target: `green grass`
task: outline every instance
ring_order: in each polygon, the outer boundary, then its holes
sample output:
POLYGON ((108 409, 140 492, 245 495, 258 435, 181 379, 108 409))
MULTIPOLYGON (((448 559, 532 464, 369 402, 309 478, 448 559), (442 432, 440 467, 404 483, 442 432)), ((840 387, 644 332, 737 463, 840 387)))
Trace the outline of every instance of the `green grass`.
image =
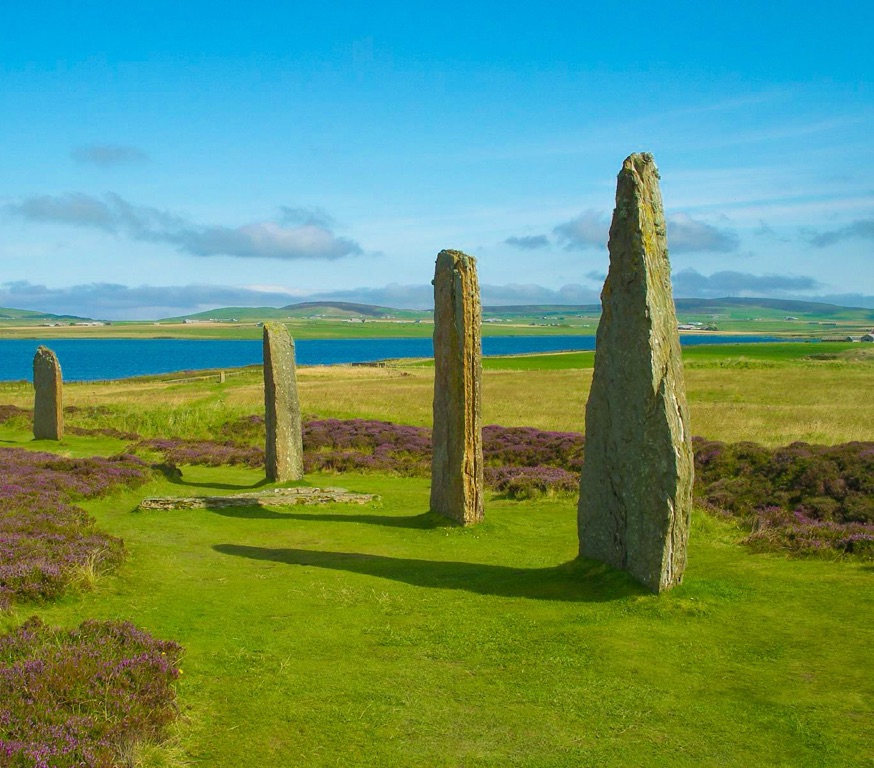
MULTIPOLYGON (((750 440, 770 446, 785 445, 798 440, 825 444, 874 439, 874 402, 870 395, 874 364, 874 344, 790 343, 698 346, 684 349, 685 376, 694 435, 731 442, 750 440)), ((112 427, 152 435, 210 436, 229 418, 263 411, 263 382, 258 366, 229 372, 225 384, 219 384, 217 376, 176 380, 170 376, 110 383, 72 384, 65 387, 65 404, 87 407, 101 406, 109 412, 91 417, 81 413, 67 422, 86 427, 112 427)), ((594 354, 589 352, 484 359, 483 423, 582 432, 594 354)), ((361 366, 301 367, 298 376, 302 412, 320 417, 381 419, 405 424, 430 425, 432 415, 433 363, 420 361, 383 368, 361 366)), ((0 383, 0 402, 32 408, 33 392, 29 382, 0 383)))
MULTIPOLYGON (((874 597, 872 565, 749 553, 730 524, 695 512, 685 583, 661 598, 645 594, 622 574, 576 559, 575 499, 512 502, 489 496, 484 525, 468 529, 439 525, 428 513, 428 481, 376 475, 310 476, 307 481, 381 494, 375 506, 135 513, 142 495, 213 494, 255 487, 262 473, 236 468, 184 468, 183 482, 155 481, 149 487, 87 505, 105 530, 124 539, 130 556, 117 574, 98 579, 93 590, 49 605, 23 606, 0 621, 7 629, 35 612, 51 623, 72 627, 86 617, 129 619, 159 637, 178 640, 187 650, 178 693, 183 717, 170 752, 198 765, 407 766, 874 766, 874 597)), ((770 445, 815 438, 823 443, 872 438, 872 359, 857 345, 777 344, 687 348, 684 357, 694 432, 716 440, 754 439, 770 445)), ((67 422, 170 435, 215 436, 223 421, 264 408, 260 371, 248 368, 220 384, 210 378, 168 383, 167 378, 66 387, 66 403, 107 408, 91 417, 79 413, 67 422)), ((493 359, 484 362, 484 422, 581 430, 593 354, 574 353, 493 359)), ((301 369, 298 376, 304 413, 382 418, 404 423, 429 423, 434 372, 429 367, 301 369)), ((0 427, 0 443, 78 455, 109 454, 123 449, 123 439, 67 437, 62 444, 31 440, 23 424, 0 427)), ((31 388, 0 384, 0 402, 32 405, 31 388)))
MULTIPOLYGON (((431 316, 428 312, 332 302, 276 308, 264 307, 232 307, 218 308, 186 316, 203 322, 183 324, 181 318, 167 318, 160 321, 118 321, 106 326, 88 327, 42 327, 41 323, 50 320, 67 322, 74 319, 0 308, 0 337, 39 338, 163 338, 252 339, 261 337, 258 321, 280 320, 288 323, 295 337, 316 339, 343 338, 428 337, 432 332, 431 316)), ((843 307, 816 302, 726 298, 717 300, 677 299, 678 320, 683 323, 694 322, 717 327, 721 332, 817 338, 832 336, 860 335, 870 330, 874 321, 874 310, 843 307)), ((593 334, 598 324, 600 305, 583 306, 540 305, 484 308, 483 334, 487 336, 518 335, 593 334)))
POLYGON ((750 766, 870 766, 874 701, 871 568, 853 563, 801 560, 749 553, 737 543, 740 534, 720 521, 695 513, 687 577, 681 587, 659 598, 644 593, 623 575, 591 562, 576 561, 575 503, 572 499, 514 503, 490 497, 483 526, 467 529, 439 525, 428 513, 428 481, 371 475, 311 476, 308 480, 382 495, 373 506, 140 513, 132 511, 144 493, 202 494, 250 488, 261 480, 260 472, 237 469, 185 468, 182 485, 162 481, 133 493, 87 505, 105 529, 124 538, 130 555, 118 574, 100 579, 93 591, 50 605, 20 608, 7 626, 35 611, 49 622, 71 627, 83 618, 127 618, 158 636, 176 639, 187 648, 179 694, 183 717, 175 748, 202 765, 411 766, 750 766))
MULTIPOLYGON (((0 323, 0 338, 48 339, 67 338, 182 338, 205 339, 261 339, 263 330, 256 323, 247 321, 236 323, 208 323, 188 324, 164 322, 158 323, 114 323, 108 326, 84 327, 61 326, 57 327, 0 323)), ((433 333, 433 323, 425 322, 382 320, 368 320, 363 323, 352 323, 336 319, 302 320, 302 319, 283 320, 295 339, 430 338, 433 333)), ((532 325, 524 322, 503 325, 484 324, 483 336, 534 335, 593 335, 597 323, 583 326, 557 326, 532 325)))

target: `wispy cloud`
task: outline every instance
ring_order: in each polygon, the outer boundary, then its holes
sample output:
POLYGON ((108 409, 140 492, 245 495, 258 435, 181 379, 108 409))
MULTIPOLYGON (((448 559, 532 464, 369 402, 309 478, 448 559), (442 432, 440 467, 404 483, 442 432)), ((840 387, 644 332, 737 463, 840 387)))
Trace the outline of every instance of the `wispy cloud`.
POLYGON ((848 239, 863 239, 874 240, 874 219, 858 219, 838 229, 818 233, 812 232, 807 232, 806 237, 811 244, 817 247, 826 247, 848 239))
POLYGON ((694 219, 684 213, 677 213, 667 219, 667 232, 668 244, 670 251, 678 253, 687 252, 709 252, 726 253, 738 250, 740 244, 740 240, 737 234, 731 230, 718 228, 710 224, 694 219))
POLYGON ((503 243, 525 250, 533 250, 548 247, 549 241, 546 235, 542 234, 533 236, 512 236, 505 239, 503 243))
POLYGON ((704 275, 691 268, 682 270, 673 275, 674 295, 686 297, 719 297, 731 295, 754 296, 780 296, 792 291, 809 291, 822 288, 822 284, 810 276, 792 276, 768 274, 762 275, 732 271, 720 271, 709 275, 704 275))
POLYGON ((568 250, 581 250, 606 247, 610 223, 601 212, 589 208, 572 219, 554 227, 553 232, 557 239, 568 250))
MULTIPOLYGON (((484 305, 542 304, 590 304, 599 302, 599 292, 578 284, 568 284, 558 288, 550 288, 535 284, 522 284, 513 283, 502 285, 480 284, 481 300, 484 305)), ((433 287, 429 285, 401 285, 395 283, 380 287, 370 287, 310 294, 307 300, 333 300, 372 304, 391 307, 428 309, 433 307, 433 287)))
POLYGON ((140 162, 148 160, 148 155, 140 149, 132 146, 116 144, 92 144, 73 147, 71 151, 71 157, 79 163, 96 165, 102 167, 109 167, 127 163, 140 162))
MULTIPOLYGON (((390 307, 428 309, 433 308, 433 287, 427 284, 407 285, 393 284, 339 291, 305 292, 278 286, 226 286, 201 284, 178 286, 130 286, 108 283, 94 283, 55 288, 23 281, 0 284, 0 306, 103 319, 135 319, 146 320, 192 313, 222 307, 280 307, 304 301, 345 301, 390 307)), ((874 308, 874 297, 860 294, 830 295, 811 295, 809 291, 820 286, 813 278, 721 272, 706 276, 691 270, 684 270, 674 275, 674 294, 678 297, 720 297, 728 295, 770 296, 834 302, 841 305, 874 308)), ((485 285, 481 286, 483 304, 487 306, 545 304, 560 305, 579 304, 590 305, 599 303, 598 292, 577 284, 568 284, 556 289, 533 284, 485 285)))
POLYGON ((111 319, 151 319, 200 311, 212 308, 228 306, 282 306, 301 300, 300 295, 285 290, 259 290, 243 287, 206 285, 166 286, 141 286, 133 287, 110 283, 94 283, 55 288, 23 281, 0 283, 0 306, 59 314, 64 314, 111 319))
MULTIPOLYGON (((279 307, 303 301, 343 301, 398 308, 432 309, 433 305, 433 286, 426 284, 403 285, 394 283, 379 287, 364 287, 347 290, 304 292, 271 285, 260 288, 201 284, 178 286, 128 286, 110 283, 91 283, 58 288, 22 281, 0 284, 0 306, 105 319, 151 319, 192 313, 227 306, 262 306, 279 307)), ((597 292, 576 284, 569 284, 556 289, 530 284, 484 285, 480 286, 482 302, 487 305, 532 304, 593 304, 599 301, 597 292)))
POLYGON ((600 302, 598 292, 578 284, 567 284, 557 289, 549 288, 534 284, 508 284, 503 286, 487 285, 482 286, 482 304, 489 305, 535 304, 591 304, 600 302))
POLYGON ((31 221, 56 223, 97 228, 111 232, 116 231, 116 217, 105 203, 90 196, 80 193, 71 193, 60 197, 48 196, 37 196, 4 205, 3 210, 10 214, 19 216, 31 221))
MULTIPOLYGON (((739 248, 740 240, 737 234, 731 230, 718 227, 693 218, 683 213, 677 213, 667 218, 667 230, 669 249, 674 252, 711 252, 726 253, 735 251, 739 248)), ((610 223, 605 214, 589 208, 572 219, 556 226, 552 231, 559 242, 568 250, 578 250, 602 248, 606 245, 609 233, 610 223)))
POLYGON ((328 228, 334 227, 336 223, 333 217, 320 207, 304 207, 280 206, 280 222, 284 224, 321 226, 328 228))
POLYGON ((306 300, 312 301, 327 300, 343 301, 370 304, 389 307, 421 309, 433 307, 433 286, 426 284, 406 284, 391 283, 380 287, 364 287, 349 289, 315 292, 310 294, 306 300))
POLYGON ((5 204, 4 211, 31 221, 90 227, 139 241, 169 243, 181 251, 196 256, 228 256, 242 258, 265 258, 287 260, 315 259, 330 260, 364 253, 358 242, 334 234, 327 214, 319 209, 284 208, 280 210, 279 221, 264 221, 238 226, 196 224, 178 215, 151 207, 134 205, 115 194, 109 193, 101 199, 80 192, 57 196, 43 195, 5 204))

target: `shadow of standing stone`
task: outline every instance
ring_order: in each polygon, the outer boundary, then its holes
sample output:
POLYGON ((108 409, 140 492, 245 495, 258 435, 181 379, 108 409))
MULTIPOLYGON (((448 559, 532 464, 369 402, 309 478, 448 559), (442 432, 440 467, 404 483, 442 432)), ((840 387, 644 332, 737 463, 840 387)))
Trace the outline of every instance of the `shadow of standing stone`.
POLYGON ((303 453, 300 409, 297 389, 294 342, 284 324, 276 322, 267 322, 263 328, 263 359, 265 402, 265 424, 266 428, 265 467, 267 479, 276 482, 298 480, 303 477, 303 453))
POLYGON ((33 427, 34 439, 62 440, 64 433, 63 400, 63 384, 61 368, 55 352, 40 344, 35 354, 33 361, 33 383, 35 391, 33 427))
POLYGON ((434 334, 435 380, 433 406, 433 447, 430 510, 467 525, 483 520, 483 471, 481 409, 481 307, 475 259, 459 251, 443 250, 438 255, 435 269, 434 290, 435 295, 434 334))
POLYGON ((628 156, 619 175, 609 242, 610 268, 601 296, 602 314, 597 333, 594 376, 586 411, 586 446, 581 478, 578 523, 581 555, 623 569, 656 594, 681 582, 684 571, 692 497, 693 459, 676 315, 672 295, 664 216, 657 171, 652 155, 645 153, 628 156))

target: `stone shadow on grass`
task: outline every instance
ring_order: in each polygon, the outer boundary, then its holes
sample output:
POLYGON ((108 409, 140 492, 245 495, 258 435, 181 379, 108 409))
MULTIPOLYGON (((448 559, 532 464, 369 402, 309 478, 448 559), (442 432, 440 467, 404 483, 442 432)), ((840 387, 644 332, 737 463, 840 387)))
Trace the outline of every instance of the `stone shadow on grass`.
POLYGON ((251 506, 253 507, 224 507, 208 508, 210 512, 224 516, 245 519, 282 519, 309 522, 330 522, 353 523, 425 530, 443 527, 458 527, 458 523, 432 511, 410 516, 394 516, 374 514, 364 514, 352 513, 348 514, 323 512, 304 513, 300 512, 283 512, 270 508, 251 506))
POLYGON ((268 484, 270 481, 264 478, 252 483, 245 484, 233 483, 196 482, 185 479, 183 473, 174 465, 167 463, 162 463, 151 466, 155 471, 163 475, 166 480, 175 485, 188 487, 218 489, 233 491, 246 491, 256 489, 268 484))
POLYGON ((424 588, 458 589, 480 594, 568 602, 604 602, 621 599, 633 595, 651 594, 624 573, 598 562, 581 558, 553 567, 527 569, 498 565, 400 558, 344 552, 335 552, 289 548, 270 548, 231 544, 218 544, 212 548, 219 553, 258 560, 344 571, 393 580, 424 588))
POLYGON ((216 489, 235 491, 248 491, 257 489, 270 483, 267 479, 263 479, 253 483, 245 484, 225 483, 203 482, 186 481, 184 480, 174 482, 174 484, 190 487, 216 489))

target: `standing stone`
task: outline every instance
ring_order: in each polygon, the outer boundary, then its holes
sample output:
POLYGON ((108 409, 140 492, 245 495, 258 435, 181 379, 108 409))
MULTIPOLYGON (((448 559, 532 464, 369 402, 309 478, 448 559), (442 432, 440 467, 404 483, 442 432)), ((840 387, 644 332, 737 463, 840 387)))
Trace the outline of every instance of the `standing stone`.
POLYGON ((64 432, 63 403, 63 384, 61 368, 57 357, 53 351, 42 345, 37 348, 33 361, 33 383, 35 391, 33 426, 34 439, 62 440, 64 432))
POLYGON ((692 497, 693 459, 676 315, 672 297, 664 215, 655 162, 649 153, 629 155, 618 176, 616 203, 609 235, 610 268, 601 296, 602 314, 597 333, 594 376, 586 411, 586 438, 578 514, 580 554, 625 570, 656 594, 681 582, 684 571, 692 497))
POLYGON ((263 325, 263 354, 265 398, 266 454, 266 475, 269 480, 279 482, 302 479, 303 475, 303 455, 301 421, 296 379, 294 343, 285 325, 277 322, 268 322, 263 325))
POLYGON ((466 525, 483 520, 483 472, 481 410, 481 309, 475 259, 459 251, 443 250, 437 256, 434 284, 435 300, 433 341, 435 362, 435 381, 433 407, 433 449, 430 506, 431 510, 466 525))

